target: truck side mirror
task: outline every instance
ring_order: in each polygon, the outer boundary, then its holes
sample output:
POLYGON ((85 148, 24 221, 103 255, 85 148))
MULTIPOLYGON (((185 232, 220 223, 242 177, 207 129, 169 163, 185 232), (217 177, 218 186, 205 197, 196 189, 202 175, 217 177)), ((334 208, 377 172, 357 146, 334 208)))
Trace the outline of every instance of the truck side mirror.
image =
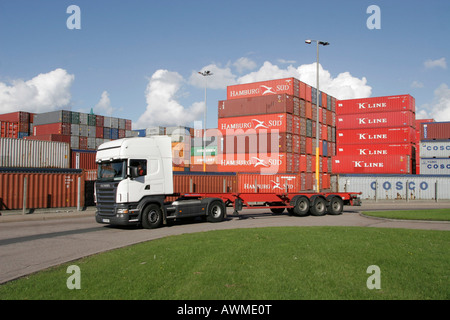
POLYGON ((139 177, 138 171, 138 167, 134 166, 130 166, 130 174, 131 178, 135 178, 139 177))

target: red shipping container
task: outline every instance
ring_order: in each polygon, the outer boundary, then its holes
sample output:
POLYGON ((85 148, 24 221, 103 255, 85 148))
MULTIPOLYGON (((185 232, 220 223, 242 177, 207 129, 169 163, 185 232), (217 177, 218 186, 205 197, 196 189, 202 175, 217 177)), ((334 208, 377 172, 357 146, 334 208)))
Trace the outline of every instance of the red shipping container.
POLYGON ((64 123, 58 122, 60 123, 55 123, 39 125, 35 125, 33 128, 33 133, 35 136, 40 135, 50 134, 54 134, 71 135, 71 127, 69 123, 64 123))
MULTIPOLYGON (((97 126, 96 129, 96 138, 103 138, 104 136, 104 131, 103 127, 101 127, 97 126)), ((98 115, 97 118, 98 120, 98 115)))
POLYGON ((84 150, 88 149, 88 144, 87 139, 89 138, 80 136, 79 139, 79 149, 84 150))
POLYGON ((48 208, 71 207, 77 207, 78 178, 80 178, 81 206, 84 206, 84 174, 80 173, 43 173, 13 172, 11 173, 0 173, 0 198, 3 200, 0 203, 0 209, 8 208, 14 210, 23 208, 24 198, 24 178, 27 177, 27 208, 48 208))
POLYGON ((82 150, 78 150, 72 149, 71 152, 71 168, 78 169, 92 170, 97 168, 97 165, 95 161, 96 157, 96 151, 82 150))
POLYGON ((310 137, 306 137, 306 154, 311 154, 313 153, 313 149, 312 144, 313 146, 312 138, 310 137))
POLYGON ((306 101, 312 102, 312 93, 311 86, 310 86, 306 84, 306 101))
POLYGON ((50 141, 57 141, 61 142, 70 143, 70 136, 66 135, 56 134, 43 134, 45 135, 29 136, 28 136, 23 139, 30 140, 50 141))
POLYGON ((336 113, 337 115, 350 114, 363 114, 377 112, 406 111, 410 111, 415 112, 415 100, 412 96, 408 94, 409 95, 386 96, 360 99, 342 100, 337 101, 336 113))
POLYGON ((1 137, 10 138, 18 138, 19 132, 18 123, 14 122, 7 122, 4 121, 0 122, 0 129, 1 137))
POLYGON ((30 121, 30 114, 27 112, 17 111, 19 112, 15 112, 4 114, 0 114, 0 121, 11 122, 15 122, 20 123, 18 122, 29 123, 30 121))
POLYGON ((340 145, 349 144, 374 144, 378 143, 385 144, 397 144, 412 143, 415 139, 415 130, 410 127, 401 127, 397 128, 388 128, 366 129, 351 129, 337 130, 336 135, 336 143, 338 148, 340 145))
POLYGON ((285 79, 270 80, 266 81, 249 83, 245 84, 232 85, 227 87, 227 100, 235 99, 251 97, 259 96, 283 94, 283 93, 298 97, 299 97, 299 80, 294 78, 283 78, 285 79))
POLYGON ((363 144, 361 145, 341 145, 337 147, 336 155, 353 155, 360 156, 364 155, 368 156, 377 155, 408 155, 412 156, 414 149, 413 144, 363 144))
POLYGON ((287 152, 291 153, 294 152, 298 153, 300 146, 300 140, 297 135, 294 135, 290 133, 256 133, 258 134, 238 135, 223 135, 223 145, 220 146, 218 152, 223 154, 248 153, 283 153, 287 152))
POLYGON ((270 132, 272 130, 279 130, 279 132, 293 132, 293 117, 289 114, 284 113, 280 114, 274 114, 258 115, 227 118, 218 118, 218 128, 222 135, 229 134, 252 134, 257 133, 262 130, 270 132))
POLYGON ((126 119, 125 122, 125 130, 129 131, 132 130, 132 121, 128 119, 126 119))
POLYGON ((322 96, 322 107, 323 109, 327 109, 327 94, 323 92, 321 92, 322 96))
POLYGON ((336 156, 332 158, 332 173, 337 174, 351 173, 366 174, 410 174, 411 170, 410 157, 402 155, 388 155, 366 156, 356 156, 353 155, 349 156, 336 156))
POLYGON ((305 83, 301 81, 299 81, 299 97, 304 100, 306 101, 306 83, 305 83))
MULTIPOLYGON (((104 116, 98 115, 96 115, 96 127, 104 127, 104 116)), ((103 129, 102 130, 103 132, 103 129)))
POLYGON ((237 175, 238 183, 238 193, 274 193, 281 194, 287 191, 290 193, 294 193, 302 191, 300 187, 301 185, 301 176, 297 174, 276 174, 272 175, 250 174, 243 174, 241 173, 237 175))
POLYGON ((306 118, 311 119, 312 119, 312 103, 308 101, 306 103, 305 116, 306 118))
POLYGON ((336 121, 336 129, 349 129, 389 127, 400 127, 404 126, 409 127, 415 127, 415 114, 410 111, 396 111, 392 112, 372 113, 362 114, 342 115, 338 115, 336 121))
POLYGON ((422 123, 421 126, 421 140, 445 140, 450 139, 450 122, 431 122, 429 123, 422 123))
POLYGON ((256 173, 266 174, 287 173, 292 173, 294 170, 294 158, 292 153, 257 154, 241 154, 236 154, 218 155, 218 172, 233 172, 256 173))
POLYGON ((218 118, 233 117, 238 117, 248 115, 283 113, 287 113, 299 115, 300 99, 291 95, 285 94, 280 94, 276 95, 262 96, 255 97, 236 99, 219 101, 218 106, 218 118))

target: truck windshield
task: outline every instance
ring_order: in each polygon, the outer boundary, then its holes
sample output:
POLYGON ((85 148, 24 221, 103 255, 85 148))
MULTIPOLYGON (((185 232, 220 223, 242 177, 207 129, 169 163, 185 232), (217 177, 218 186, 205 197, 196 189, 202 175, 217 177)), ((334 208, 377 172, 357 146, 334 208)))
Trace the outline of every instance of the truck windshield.
POLYGON ((100 163, 98 167, 98 180, 105 181, 116 181, 125 179, 126 175, 126 160, 118 160, 116 161, 100 163))

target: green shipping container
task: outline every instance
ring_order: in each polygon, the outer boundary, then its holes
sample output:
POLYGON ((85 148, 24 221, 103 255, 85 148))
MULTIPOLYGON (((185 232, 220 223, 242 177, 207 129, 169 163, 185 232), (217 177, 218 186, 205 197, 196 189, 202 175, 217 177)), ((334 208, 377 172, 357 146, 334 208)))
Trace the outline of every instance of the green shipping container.
MULTIPOLYGON (((218 153, 217 146, 209 146, 205 148, 206 154, 208 156, 216 156, 218 153)), ((192 147, 191 150, 191 156, 202 156, 203 154, 203 148, 201 147, 192 147)))

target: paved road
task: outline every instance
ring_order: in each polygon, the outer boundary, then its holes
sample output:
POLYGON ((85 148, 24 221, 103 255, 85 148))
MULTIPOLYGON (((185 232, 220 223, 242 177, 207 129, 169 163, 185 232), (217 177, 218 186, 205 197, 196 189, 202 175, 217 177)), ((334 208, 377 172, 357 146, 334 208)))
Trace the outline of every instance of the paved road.
POLYGON ((338 216, 308 217, 294 217, 286 215, 272 215, 266 210, 248 210, 238 218, 229 216, 227 220, 220 223, 192 222, 173 223, 166 227, 153 230, 148 230, 136 228, 118 228, 97 224, 94 219, 94 207, 82 212, 77 212, 69 209, 58 212, 42 212, 24 215, 12 212, 0 216, 0 284, 52 266, 71 261, 90 255, 141 242, 178 234, 228 229, 282 226, 352 226, 444 230, 450 231, 450 223, 444 222, 397 221, 382 219, 369 218, 360 214, 358 210, 375 210, 390 209, 421 208, 450 207, 450 202, 442 203, 394 203, 372 203, 366 202, 363 207, 345 207, 344 213, 338 216))

